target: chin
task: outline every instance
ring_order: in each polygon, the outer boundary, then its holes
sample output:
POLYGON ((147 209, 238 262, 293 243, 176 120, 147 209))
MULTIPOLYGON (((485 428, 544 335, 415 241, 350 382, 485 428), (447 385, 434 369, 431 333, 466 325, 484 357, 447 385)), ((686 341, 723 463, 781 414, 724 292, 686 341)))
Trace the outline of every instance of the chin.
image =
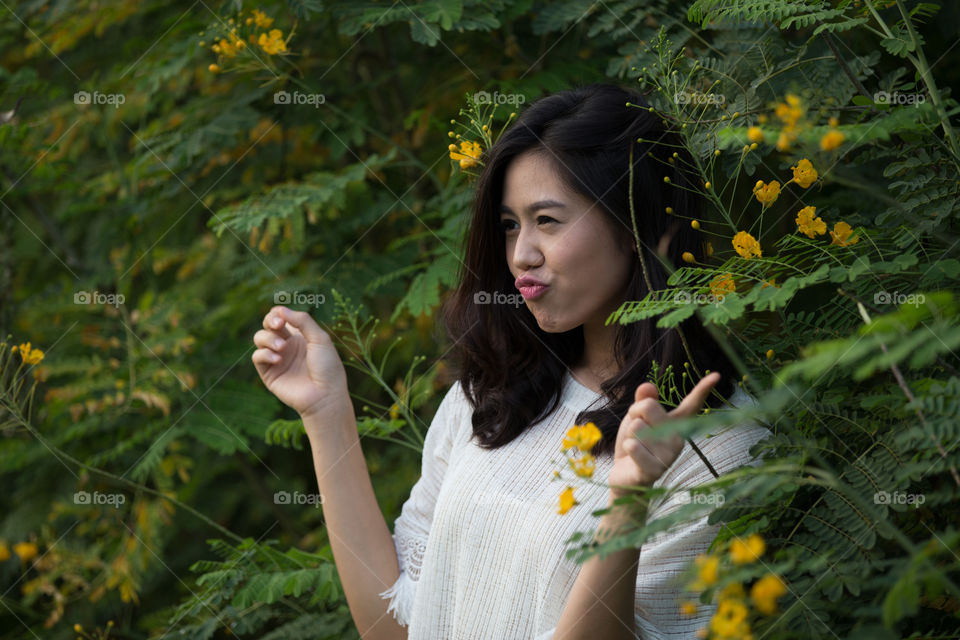
POLYGON ((570 322, 559 319, 547 317, 543 317, 543 316, 531 311, 535 318, 540 329, 548 333, 563 333, 575 328, 579 324, 571 324, 570 322))

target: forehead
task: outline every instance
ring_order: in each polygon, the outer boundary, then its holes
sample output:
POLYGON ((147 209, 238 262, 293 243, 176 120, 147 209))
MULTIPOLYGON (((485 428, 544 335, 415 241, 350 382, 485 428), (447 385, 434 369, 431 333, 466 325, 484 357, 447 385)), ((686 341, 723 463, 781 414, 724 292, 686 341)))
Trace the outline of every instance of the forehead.
POLYGON ((570 192, 557 169, 556 161, 545 151, 529 151, 519 155, 509 163, 504 175, 502 198, 504 204, 514 209, 535 201, 550 199, 569 199, 575 195, 570 192))

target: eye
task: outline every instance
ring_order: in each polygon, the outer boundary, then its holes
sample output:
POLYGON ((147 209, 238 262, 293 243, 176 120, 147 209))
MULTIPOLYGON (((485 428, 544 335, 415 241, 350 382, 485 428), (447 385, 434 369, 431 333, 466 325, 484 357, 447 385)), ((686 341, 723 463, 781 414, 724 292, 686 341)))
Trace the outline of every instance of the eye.
MULTIPOLYGON (((515 224, 515 221, 507 219, 500 221, 500 229, 507 232, 514 229, 505 225, 515 224)), ((541 215, 537 217, 537 223, 544 222, 558 222, 550 216, 541 215)))

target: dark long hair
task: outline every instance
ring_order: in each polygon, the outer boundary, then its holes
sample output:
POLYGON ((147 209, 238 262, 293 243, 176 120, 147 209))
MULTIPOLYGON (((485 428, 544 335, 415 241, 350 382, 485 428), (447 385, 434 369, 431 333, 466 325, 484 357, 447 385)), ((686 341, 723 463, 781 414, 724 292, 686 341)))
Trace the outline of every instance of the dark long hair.
MULTIPOLYGON (((666 129, 640 93, 609 84, 595 84, 547 95, 530 104, 482 157, 484 167, 476 186, 471 222, 466 235, 465 259, 458 272, 458 285, 446 300, 440 313, 452 344, 452 367, 473 409, 473 433, 481 447, 494 449, 506 444, 558 407, 564 373, 582 357, 584 349, 583 325, 562 333, 544 332, 526 305, 476 304, 475 295, 480 292, 516 292, 508 266, 500 215, 505 170, 511 161, 525 151, 545 152, 554 162, 564 184, 597 204, 619 230, 631 237, 629 166, 633 147, 633 199, 642 252, 653 290, 667 288, 667 273, 655 252, 662 251, 673 266, 681 264, 681 254, 688 250, 700 262, 704 261, 702 239, 686 220, 667 214, 665 208, 687 217, 698 218, 702 197, 681 187, 693 188, 692 179, 680 167, 694 165, 676 133, 666 129), (679 157, 671 164, 667 163, 675 150, 679 157), (663 177, 668 175, 673 185, 664 184, 663 177)), ((600 385, 608 404, 579 413, 576 424, 592 421, 604 435, 593 452, 612 455, 619 424, 634 400, 636 387, 647 380, 654 359, 662 370, 671 364, 678 377, 688 359, 676 329, 657 329, 654 318, 617 326, 614 349, 619 372, 600 385)), ((717 408, 736 390, 734 368, 694 315, 680 324, 699 372, 718 371, 723 375, 706 405, 717 408)), ((649 290, 636 253, 625 300, 642 300, 649 290)))

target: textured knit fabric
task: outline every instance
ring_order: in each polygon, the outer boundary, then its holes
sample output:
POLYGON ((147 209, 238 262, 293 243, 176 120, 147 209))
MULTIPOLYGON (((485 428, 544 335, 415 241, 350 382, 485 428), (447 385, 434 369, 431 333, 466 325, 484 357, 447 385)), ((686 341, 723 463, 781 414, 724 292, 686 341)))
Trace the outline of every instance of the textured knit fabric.
MULTIPOLYGON (((605 485, 613 461, 611 455, 597 456, 593 481, 577 478, 571 484, 578 504, 558 515, 559 495, 568 483, 553 477, 556 469, 571 477, 559 444, 581 410, 604 406, 603 396, 565 374, 559 407, 504 447, 487 451, 472 441, 472 409, 458 381, 447 392, 425 436, 421 474, 395 523, 393 535, 401 573, 397 582, 380 596, 389 600, 389 610, 408 630, 409 640, 471 639, 550 640, 581 566, 564 556, 574 532, 595 532, 601 519, 590 512, 607 507, 609 490, 605 485)), ((677 578, 694 556, 705 551, 720 528, 703 518, 657 534, 641 546, 635 596, 635 626, 639 638, 693 638, 696 630, 707 625, 714 608, 704 606, 692 617, 679 614, 681 584, 677 578)), ((770 431, 752 423, 694 439, 720 475, 745 464, 756 464, 747 450, 770 431)), ((713 476, 687 443, 680 454, 654 486, 691 487, 709 481, 713 476)), ((651 503, 648 520, 656 519, 679 507, 688 494, 679 491, 667 500, 651 503)), ((736 407, 755 401, 739 388, 730 401, 736 407)))

